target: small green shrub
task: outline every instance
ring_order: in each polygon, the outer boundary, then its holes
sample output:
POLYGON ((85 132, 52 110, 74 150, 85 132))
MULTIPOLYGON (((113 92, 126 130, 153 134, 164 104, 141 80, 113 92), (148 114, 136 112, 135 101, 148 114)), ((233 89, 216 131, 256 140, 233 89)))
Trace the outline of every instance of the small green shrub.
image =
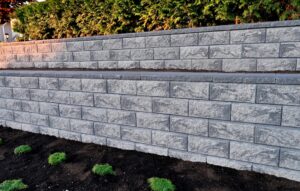
POLYGON ((3 145, 4 143, 4 141, 1 137, 0 139, 0 145, 3 145))
POLYGON ((114 171, 112 166, 108 164, 95 164, 93 168, 92 167, 92 172, 97 175, 103 176, 110 175, 116 175, 115 171, 114 171))
POLYGON ((32 148, 28 145, 21 145, 17 147, 14 149, 14 154, 19 155, 31 152, 32 150, 32 148))
POLYGON ((23 183, 21 179, 17 179, 13 180, 7 180, 1 183, 0 186, 0 191, 13 191, 22 190, 28 188, 28 186, 27 185, 23 183))
POLYGON ((175 191, 176 189, 175 185, 173 185, 173 184, 170 180, 162 178, 152 177, 154 178, 149 178, 148 181, 150 187, 152 191, 175 191))
POLYGON ((66 161, 67 158, 66 153, 62 152, 58 152, 51 154, 48 158, 48 163, 51 165, 58 165, 66 161))

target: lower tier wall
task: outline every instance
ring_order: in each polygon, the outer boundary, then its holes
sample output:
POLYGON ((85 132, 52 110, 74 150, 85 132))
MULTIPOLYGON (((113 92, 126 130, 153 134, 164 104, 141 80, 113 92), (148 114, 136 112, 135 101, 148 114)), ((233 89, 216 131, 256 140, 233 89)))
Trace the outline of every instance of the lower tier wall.
POLYGON ((0 71, 0 124, 16 129, 55 136, 73 140, 150 153, 178 158, 185 160, 201 162, 243 170, 250 170, 269 174, 294 180, 300 181, 300 75, 294 74, 229 74, 207 73, 129 72, 48 71, 0 71))

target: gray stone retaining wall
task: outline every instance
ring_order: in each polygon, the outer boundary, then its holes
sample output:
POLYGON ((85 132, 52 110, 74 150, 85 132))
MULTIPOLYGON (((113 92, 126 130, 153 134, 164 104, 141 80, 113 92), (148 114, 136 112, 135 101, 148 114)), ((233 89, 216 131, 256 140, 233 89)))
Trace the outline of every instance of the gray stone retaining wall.
POLYGON ((0 124, 21 130, 50 135, 83 142, 90 142, 107 146, 156 154, 178 158, 185 160, 201 162, 243 170, 250 170, 274 175, 300 181, 300 74, 242 74, 171 72, 143 72, 49 71, 0 71, 0 124))
POLYGON ((145 69, 168 70, 172 69, 181 70, 234 72, 241 71, 245 72, 300 71, 300 20, 295 21, 275 22, 227 26, 209 27, 152 32, 114 35, 84 38, 56 40, 37 41, 18 43, 0 44, 0 68, 73 68, 96 69, 145 69))

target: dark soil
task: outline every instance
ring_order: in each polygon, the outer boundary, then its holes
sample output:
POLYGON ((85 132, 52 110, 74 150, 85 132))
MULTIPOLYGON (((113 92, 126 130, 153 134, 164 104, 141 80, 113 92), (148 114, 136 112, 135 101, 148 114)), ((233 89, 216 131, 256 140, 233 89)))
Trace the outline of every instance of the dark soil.
POLYGON ((132 151, 126 151, 90 144, 86 144, 35 134, 0 127, 0 135, 6 143, 0 147, 0 182, 9 179, 22 178, 25 183, 29 185, 29 191, 127 191, 150 191, 146 180, 151 177, 155 176, 167 178, 171 179, 176 186, 178 191, 300 191, 300 183, 267 175, 244 171, 240 171, 208 165, 201 163, 183 162, 185 161, 132 151), (91 173, 91 168, 96 163, 110 163, 116 170, 118 176, 105 178, 96 176, 91 173), (47 161, 48 155, 57 151, 65 151, 68 156, 68 161, 60 166, 48 166, 47 161), (22 156, 15 156, 13 153, 14 148, 22 144, 30 144, 33 148, 33 152, 22 156))

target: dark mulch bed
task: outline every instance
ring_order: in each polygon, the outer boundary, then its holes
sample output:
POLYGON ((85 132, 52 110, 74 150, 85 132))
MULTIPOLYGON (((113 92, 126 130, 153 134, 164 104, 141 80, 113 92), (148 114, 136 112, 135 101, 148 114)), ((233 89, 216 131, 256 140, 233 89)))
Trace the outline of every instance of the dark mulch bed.
POLYGON ((149 191, 146 180, 150 177, 157 176, 171 179, 176 185, 178 191, 296 191, 300 190, 300 183, 295 182, 271 176, 255 173, 235 170, 208 165, 201 163, 192 163, 170 158, 130 151, 126 151, 90 144, 86 144, 45 136, 4 128, 0 128, 0 137, 4 138, 5 144, 0 147, 0 182, 8 179, 21 178, 31 187, 27 190, 34 191, 96 191, 149 191), (91 174, 91 168, 96 163, 107 163, 111 163, 118 173, 116 177, 101 178, 91 174), (68 154, 69 160, 65 164, 55 167, 47 165, 47 158, 49 154, 56 151, 64 151, 68 154), (21 156, 15 156, 12 149, 21 144, 30 144, 33 148, 33 152, 29 154, 21 156))

